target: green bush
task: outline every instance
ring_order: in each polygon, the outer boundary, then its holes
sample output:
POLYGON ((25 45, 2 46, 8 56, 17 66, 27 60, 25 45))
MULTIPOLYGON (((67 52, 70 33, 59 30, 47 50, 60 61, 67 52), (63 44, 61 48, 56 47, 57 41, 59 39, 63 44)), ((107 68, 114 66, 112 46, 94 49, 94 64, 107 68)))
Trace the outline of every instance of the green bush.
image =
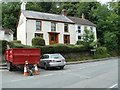
POLYGON ((2 54, 4 54, 6 49, 7 49, 7 47, 8 41, 4 40, 0 40, 0 48, 1 46, 0 50, 2 54))
POLYGON ((9 42, 10 49, 11 48, 34 48, 31 46, 25 45, 18 43, 9 42))
POLYGON ((19 40, 14 40, 10 42, 13 43, 17 43, 21 44, 21 41, 19 40))
POLYGON ((78 40, 76 44, 79 45, 84 45, 84 41, 78 40))
POLYGON ((77 53, 81 52, 85 52, 88 51, 85 47, 77 46, 73 45, 75 46, 71 45, 59 44, 57 44, 55 45, 41 46, 36 46, 36 48, 40 48, 41 50, 42 55, 43 54, 46 53, 72 53, 77 52, 75 53, 79 52, 77 53))
POLYGON ((107 50, 106 47, 97 47, 96 50, 96 54, 101 54, 99 55, 106 54, 107 54, 107 50))
POLYGON ((97 47, 96 50, 95 56, 92 57, 95 58, 102 58, 109 57, 110 56, 107 51, 107 48, 105 47, 97 47))
POLYGON ((32 46, 45 46, 45 40, 44 39, 39 37, 36 37, 32 39, 32 46))

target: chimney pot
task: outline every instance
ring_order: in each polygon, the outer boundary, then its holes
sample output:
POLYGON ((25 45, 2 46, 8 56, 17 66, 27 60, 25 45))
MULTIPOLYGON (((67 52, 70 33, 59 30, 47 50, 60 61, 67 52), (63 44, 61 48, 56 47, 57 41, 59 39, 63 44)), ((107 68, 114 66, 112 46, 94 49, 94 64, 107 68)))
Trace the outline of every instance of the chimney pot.
POLYGON ((61 13, 63 16, 67 16, 67 12, 66 9, 63 9, 61 13))
POLYGON ((84 13, 82 13, 82 19, 85 19, 84 13))

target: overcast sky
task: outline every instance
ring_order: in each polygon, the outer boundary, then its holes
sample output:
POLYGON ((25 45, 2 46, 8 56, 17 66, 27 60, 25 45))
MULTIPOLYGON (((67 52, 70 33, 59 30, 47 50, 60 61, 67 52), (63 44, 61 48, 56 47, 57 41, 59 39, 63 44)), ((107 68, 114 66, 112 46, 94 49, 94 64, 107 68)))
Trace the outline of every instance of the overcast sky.
MULTIPOLYGON (((112 0, 96 0, 99 1, 100 3, 105 4, 106 2, 111 2, 112 0)), ((13 1, 21 1, 21 0, 0 0, 0 1, 9 1, 9 2, 12 1, 13 2, 13 1)), ((29 0, 25 0, 25 1, 29 1, 29 0)), ((117 0, 114 0, 114 1, 117 1, 117 0)), ((84 1, 87 1, 87 0, 84 1)), ((63 0, 63 1, 65 1, 63 0)), ((38 0, 39 1, 39 0, 38 0)), ((69 1, 69 0, 68 0, 69 1)), ((89 1, 90 1, 90 0, 89 1)), ((92 1, 92 0, 91 0, 92 1)))

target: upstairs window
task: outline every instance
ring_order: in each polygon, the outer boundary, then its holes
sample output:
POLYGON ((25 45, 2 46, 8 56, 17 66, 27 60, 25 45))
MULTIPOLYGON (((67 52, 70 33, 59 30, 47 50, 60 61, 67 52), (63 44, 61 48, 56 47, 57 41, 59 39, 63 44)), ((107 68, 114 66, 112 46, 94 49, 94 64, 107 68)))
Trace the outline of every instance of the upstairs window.
POLYGON ((78 26, 78 33, 81 33, 81 28, 82 27, 78 26))
POLYGON ((64 25, 64 32, 68 32, 68 24, 66 22, 64 25))
POLYGON ((42 21, 38 20, 36 22, 36 30, 42 31, 41 30, 41 22, 42 21))
POLYGON ((56 23, 55 22, 51 22, 51 31, 56 31, 56 23))

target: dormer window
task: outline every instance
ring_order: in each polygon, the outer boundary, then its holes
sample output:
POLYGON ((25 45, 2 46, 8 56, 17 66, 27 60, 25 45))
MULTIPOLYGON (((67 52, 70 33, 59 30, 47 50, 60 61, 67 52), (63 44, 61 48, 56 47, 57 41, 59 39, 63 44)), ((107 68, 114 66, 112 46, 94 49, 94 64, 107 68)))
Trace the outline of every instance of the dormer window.
POLYGON ((51 22, 51 31, 56 31, 56 23, 55 22, 51 22))

